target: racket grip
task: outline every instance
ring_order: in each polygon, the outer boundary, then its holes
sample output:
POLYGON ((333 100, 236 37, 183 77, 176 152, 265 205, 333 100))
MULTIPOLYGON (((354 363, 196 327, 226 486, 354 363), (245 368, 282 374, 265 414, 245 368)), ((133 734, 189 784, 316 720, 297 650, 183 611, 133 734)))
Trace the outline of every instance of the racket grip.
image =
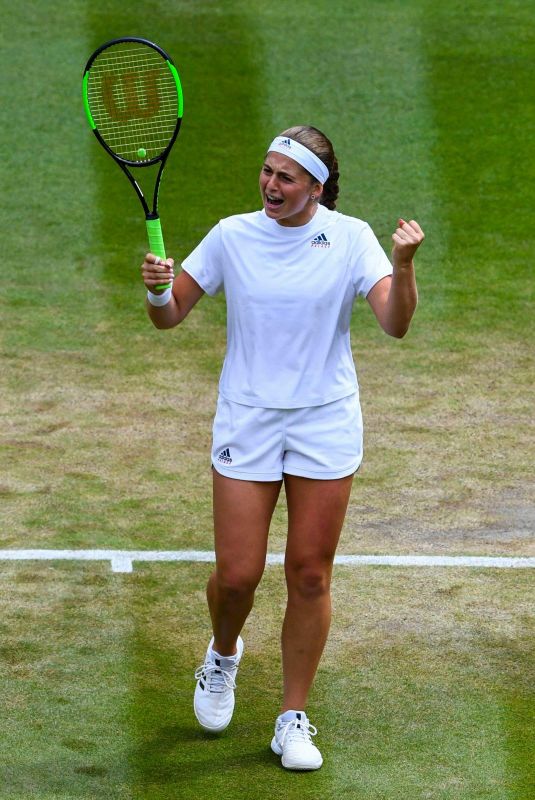
MULTIPOLYGON (((150 252, 164 260, 166 259, 165 247, 163 237, 160 219, 160 217, 146 218, 146 225, 150 252)), ((171 287, 171 282, 163 285, 158 285, 154 288, 158 290, 164 290, 171 287)))

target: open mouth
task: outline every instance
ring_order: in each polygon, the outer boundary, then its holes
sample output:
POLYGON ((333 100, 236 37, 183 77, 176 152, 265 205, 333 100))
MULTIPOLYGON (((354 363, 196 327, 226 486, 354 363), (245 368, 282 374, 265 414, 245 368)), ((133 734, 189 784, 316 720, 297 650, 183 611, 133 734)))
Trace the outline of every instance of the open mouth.
POLYGON ((283 199, 266 193, 265 197, 266 201, 266 205, 270 208, 276 208, 280 206, 284 202, 283 199))

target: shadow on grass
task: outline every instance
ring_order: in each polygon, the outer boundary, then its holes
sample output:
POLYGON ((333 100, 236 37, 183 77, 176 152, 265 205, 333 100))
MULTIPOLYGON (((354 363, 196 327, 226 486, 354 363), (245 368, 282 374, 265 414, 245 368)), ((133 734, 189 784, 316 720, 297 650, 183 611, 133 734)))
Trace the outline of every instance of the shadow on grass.
MULTIPOLYGON (((229 729, 220 734, 209 734, 200 729, 193 713, 194 665, 184 663, 179 656, 184 633, 177 638, 169 632, 169 644, 162 645, 162 639, 154 623, 140 618, 131 656, 133 683, 130 693, 131 704, 129 715, 133 745, 128 756, 135 800, 150 798, 202 798, 207 791, 221 791, 222 797, 237 780, 240 785, 265 771, 280 773, 280 761, 269 749, 270 724, 265 722, 266 717, 263 698, 255 709, 247 701, 246 681, 242 681, 239 705, 229 729)), ((235 797, 242 797, 237 789, 235 797)))
POLYGON ((178 723, 173 725, 164 725, 153 730, 152 735, 146 735, 131 753, 131 759, 137 770, 138 785, 194 782, 198 777, 209 781, 212 773, 215 779, 236 769, 247 770, 278 763, 278 759, 265 744, 246 745, 243 741, 243 736, 210 735, 201 731, 193 724, 178 723), (241 746, 236 746, 237 738, 241 739, 241 746))

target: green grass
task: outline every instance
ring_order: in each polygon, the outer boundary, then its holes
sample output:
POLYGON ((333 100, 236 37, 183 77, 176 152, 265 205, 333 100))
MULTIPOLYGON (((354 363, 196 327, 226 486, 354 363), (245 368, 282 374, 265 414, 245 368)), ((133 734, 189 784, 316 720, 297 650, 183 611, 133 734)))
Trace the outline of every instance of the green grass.
POLYGON ((3 727, 2 797, 18 800, 33 798, 201 798, 213 793, 245 800, 253 793, 261 800, 284 794, 292 798, 391 798, 528 798, 532 789, 533 713, 533 583, 529 572, 368 569, 356 575, 345 567, 335 570, 335 624, 317 680, 310 711, 318 726, 326 762, 319 774, 295 775, 282 772, 268 746, 281 692, 278 635, 283 609, 273 598, 283 592, 281 569, 268 568, 244 635, 248 652, 240 676, 237 711, 231 727, 222 737, 205 736, 196 726, 191 709, 193 672, 205 646, 206 611, 201 586, 210 569, 208 565, 154 565, 127 577, 112 575, 102 566, 18 566, 2 567, 2 669, 8 718, 3 727))
MULTIPOLYGON (((533 555, 533 370, 532 210, 534 105, 531 101, 535 13, 529 4, 508 0, 498 6, 425 0, 357 2, 167 2, 33 3, 2 8, 5 94, 1 108, 5 245, 2 284, 2 364, 1 547, 211 549, 210 429, 224 344, 224 302, 204 299, 180 330, 162 334, 148 326, 138 269, 147 245, 139 203, 118 169, 93 140, 82 109, 80 84, 84 63, 95 46, 117 35, 145 35, 168 49, 178 65, 185 91, 184 124, 161 186, 160 206, 167 251, 180 260, 220 217, 258 207, 257 168, 267 143, 286 126, 307 121, 325 130, 334 141, 341 167, 340 210, 369 220, 387 251, 397 215, 417 218, 428 235, 417 261, 420 305, 409 336, 403 343, 386 339, 363 303, 355 312, 353 338, 367 431, 365 463, 357 479, 340 548, 342 552, 533 555)), ((154 799, 220 797, 361 798, 365 800, 524 800, 533 795, 533 577, 531 571, 337 569, 334 590, 335 622, 309 710, 320 731, 325 767, 315 775, 284 774, 267 748, 280 694, 278 640, 284 597, 282 570, 268 569, 246 632, 247 649, 233 730, 216 741, 203 736, 192 723, 192 673, 205 650, 208 623, 203 594, 207 565, 150 565, 129 576, 112 575, 104 564, 1 565, 0 677, 3 713, 0 796, 3 800, 154 799)), ((283 550, 286 511, 283 498, 274 518, 271 550, 283 550)))

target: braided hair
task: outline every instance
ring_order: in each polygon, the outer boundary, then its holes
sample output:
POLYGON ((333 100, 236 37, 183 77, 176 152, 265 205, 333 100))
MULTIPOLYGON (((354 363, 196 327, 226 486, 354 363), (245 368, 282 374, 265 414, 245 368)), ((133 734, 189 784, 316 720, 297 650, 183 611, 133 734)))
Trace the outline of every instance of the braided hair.
POLYGON ((331 141, 320 131, 316 128, 311 126, 294 126, 282 132, 281 136, 286 136, 298 142, 310 150, 325 164, 329 171, 329 176, 323 187, 323 191, 319 201, 323 205, 332 210, 336 207, 336 203, 339 192, 339 187, 338 183, 339 177, 338 164, 331 141))

